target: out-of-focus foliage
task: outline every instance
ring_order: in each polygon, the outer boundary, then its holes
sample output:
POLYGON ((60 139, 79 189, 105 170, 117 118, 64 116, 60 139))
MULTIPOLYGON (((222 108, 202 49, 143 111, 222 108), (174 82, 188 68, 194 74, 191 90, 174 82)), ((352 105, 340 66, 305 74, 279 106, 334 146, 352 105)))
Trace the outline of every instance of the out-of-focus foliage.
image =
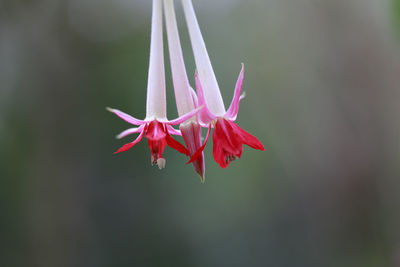
MULTIPOLYGON (((150 30, 151 1, 9 0, 2 0, 0 7, 0 266, 319 266, 400 266, 400 178, 400 123, 398 119, 400 112, 400 49, 396 34, 400 28, 400 2, 365 0, 273 0, 231 1, 193 0, 208 49, 226 104, 230 102, 241 61, 246 67, 244 88, 247 96, 241 103, 238 124, 259 138, 267 147, 265 153, 244 148, 243 157, 222 171, 212 159, 212 142, 206 149, 206 184, 201 183, 184 156, 166 148, 167 166, 162 172, 150 165, 150 154, 145 142, 118 156, 112 154, 118 147, 133 139, 117 140, 113 137, 128 125, 104 110, 106 106, 118 108, 138 117, 144 118, 150 30)), ((194 62, 180 4, 176 1, 181 38, 190 81, 193 86, 194 62)), ((169 118, 177 117, 167 56, 166 57, 169 118)))

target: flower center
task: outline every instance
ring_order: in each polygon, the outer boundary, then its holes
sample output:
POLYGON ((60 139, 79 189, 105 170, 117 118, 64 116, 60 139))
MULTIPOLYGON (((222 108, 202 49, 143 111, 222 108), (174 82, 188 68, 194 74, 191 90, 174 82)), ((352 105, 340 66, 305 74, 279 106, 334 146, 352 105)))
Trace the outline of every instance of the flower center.
POLYGON ((230 162, 235 160, 236 158, 237 160, 237 156, 236 156, 232 154, 227 154, 224 156, 225 164, 231 163, 230 162))

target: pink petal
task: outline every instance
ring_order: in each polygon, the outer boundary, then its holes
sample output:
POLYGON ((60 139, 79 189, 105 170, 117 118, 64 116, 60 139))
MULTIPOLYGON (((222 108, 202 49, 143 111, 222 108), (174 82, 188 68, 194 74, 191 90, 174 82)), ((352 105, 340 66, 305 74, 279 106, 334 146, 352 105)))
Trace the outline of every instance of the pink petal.
POLYGON ((135 145, 141 141, 147 129, 147 124, 140 133, 140 134, 133 142, 125 144, 125 145, 118 149, 119 150, 113 153, 115 154, 126 151, 130 149, 135 145))
POLYGON ((203 109, 203 106, 201 106, 197 108, 176 119, 165 122, 166 124, 171 125, 176 125, 182 123, 195 115, 201 110, 203 109))
POLYGON ((197 72, 195 75, 196 87, 198 99, 198 105, 200 106, 204 106, 204 108, 199 112, 198 116, 201 123, 206 125, 217 118, 217 116, 216 116, 209 110, 205 100, 204 93, 200 80, 198 77, 197 72))
POLYGON ((225 159, 224 151, 222 147, 220 142, 214 141, 218 139, 216 136, 216 134, 214 130, 213 137, 213 156, 215 161, 219 164, 221 168, 225 168, 228 166, 230 162, 226 162, 225 159))
POLYGON ((254 136, 244 130, 234 123, 232 122, 230 122, 231 126, 235 129, 236 133, 242 138, 242 142, 247 145, 255 149, 261 150, 264 151, 265 149, 262 143, 254 136))
POLYGON ((209 126, 205 140, 202 146, 192 155, 190 159, 186 164, 192 163, 194 161, 202 154, 203 150, 204 150, 209 138, 211 130, 211 123, 209 126))
POLYGON ((144 126, 145 125, 141 125, 141 126, 133 128, 128 129, 122 132, 118 135, 117 136, 117 137, 115 138, 120 139, 128 135, 140 132, 143 130, 144 126))
POLYGON ((145 121, 137 119, 119 110, 110 108, 107 107, 106 109, 111 112, 115 114, 121 118, 122 119, 131 124, 136 125, 141 125, 146 123, 145 121))
POLYGON ((181 131, 175 129, 170 125, 166 125, 168 133, 174 135, 182 136, 182 135, 181 131))
POLYGON ((244 65, 242 62, 242 68, 237 81, 235 88, 234 96, 232 100, 231 104, 228 110, 224 116, 224 117, 229 119, 232 120, 236 120, 237 115, 239 110, 239 105, 241 97, 241 91, 243 83, 244 75, 244 65))

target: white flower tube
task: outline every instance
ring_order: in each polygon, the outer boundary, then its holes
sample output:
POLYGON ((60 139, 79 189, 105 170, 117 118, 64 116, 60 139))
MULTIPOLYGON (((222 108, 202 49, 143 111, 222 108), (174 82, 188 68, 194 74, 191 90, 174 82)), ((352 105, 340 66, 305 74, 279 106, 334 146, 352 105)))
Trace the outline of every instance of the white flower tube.
MULTIPOLYGON (((176 19, 173 0, 164 0, 164 7, 168 41, 169 52, 171 65, 171 69, 173 80, 176 103, 179 115, 190 112, 195 108, 196 104, 193 98, 192 90, 189 84, 185 67, 180 41, 176 19)), ((202 146, 201 139, 201 128, 195 115, 192 118, 181 124, 180 128, 183 138, 192 157, 202 146)), ((204 155, 202 152, 192 163, 195 170, 200 176, 202 181, 204 182, 205 167, 204 155)))
POLYGON ((162 4, 161 0, 153 0, 152 17, 151 36, 150 53, 148 78, 146 112, 146 120, 150 120, 156 118, 161 120, 166 119, 166 93, 164 64, 163 41, 162 16, 162 4))
POLYGON ((185 15, 189 31, 193 51, 198 72, 195 76, 198 101, 198 106, 205 106, 198 114, 199 121, 204 125, 208 125, 208 131, 203 145, 191 158, 188 162, 193 162, 196 158, 203 150, 210 136, 211 127, 214 127, 213 138, 213 155, 215 160, 222 168, 226 168, 230 162, 242 156, 242 147, 244 144, 259 150, 264 150, 264 147, 258 139, 247 132, 234 123, 236 119, 239 109, 240 95, 243 83, 244 75, 244 66, 243 64, 235 87, 234 96, 228 111, 226 112, 216 79, 196 17, 191 0, 182 0, 185 15))
POLYGON ((148 77, 146 112, 146 118, 142 120, 133 117, 117 109, 107 108, 108 110, 127 122, 138 127, 127 129, 117 136, 117 138, 122 138, 133 134, 140 133, 134 141, 127 143, 114 153, 119 153, 129 150, 142 140, 143 137, 147 138, 149 147, 151 151, 151 160, 152 164, 157 164, 160 169, 164 168, 166 162, 163 156, 163 151, 167 145, 181 153, 190 156, 189 151, 181 144, 170 136, 182 134, 171 126, 181 124, 187 120, 193 118, 201 108, 192 109, 187 113, 174 120, 167 120, 166 113, 166 96, 163 45, 162 20, 162 0, 153 0, 152 17, 151 37, 149 70, 148 77))
POLYGON ((216 78, 214 73, 206 47, 200 29, 193 7, 191 0, 182 0, 183 7, 189 32, 193 51, 197 70, 199 78, 204 89, 204 95, 208 107, 212 113, 221 116, 225 114, 225 108, 216 78))
POLYGON ((164 6, 166 25, 168 41, 169 52, 171 65, 171 69, 173 80, 174 87, 177 107, 179 116, 192 111, 195 107, 191 92, 191 88, 188 80, 181 47, 177 24, 174 9, 174 5, 173 0, 164 0, 164 6))

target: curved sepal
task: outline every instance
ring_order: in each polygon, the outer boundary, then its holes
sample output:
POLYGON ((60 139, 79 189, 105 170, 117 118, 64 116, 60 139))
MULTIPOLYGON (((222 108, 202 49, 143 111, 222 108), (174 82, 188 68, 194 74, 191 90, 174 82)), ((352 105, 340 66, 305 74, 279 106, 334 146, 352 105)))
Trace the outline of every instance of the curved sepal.
POLYGON ((136 125, 141 125, 146 123, 146 121, 137 119, 119 110, 115 109, 114 109, 107 107, 106 109, 111 112, 113 113, 122 119, 131 124, 136 125))
POLYGON ((204 92, 199 78, 198 77, 197 72, 195 75, 195 80, 197 93, 198 103, 199 106, 203 106, 203 108, 198 114, 199 119, 200 123, 204 125, 208 125, 211 122, 217 118, 209 109, 206 103, 205 97, 204 96, 204 92))
POLYGON ((118 139, 120 139, 124 137, 132 134, 141 132, 145 126, 143 125, 141 125, 141 126, 133 128, 128 129, 122 132, 118 135, 115 137, 118 139))
POLYGON ((120 148, 115 152, 113 153, 115 154, 126 151, 130 149, 135 145, 141 141, 147 129, 147 125, 143 127, 142 130, 137 138, 132 142, 126 144, 120 148))
POLYGON ((166 138, 167 144, 172 148, 179 152, 188 156, 190 154, 188 150, 180 143, 174 139, 167 133, 166 138))
POLYGON ((175 125, 180 124, 189 119, 195 115, 204 108, 201 106, 181 116, 176 119, 172 120, 168 120, 168 121, 162 123, 166 123, 168 125, 175 125))
POLYGON ((169 134, 175 135, 182 136, 182 135, 181 131, 174 128, 170 125, 166 125, 167 130, 169 134))
POLYGON ((199 106, 198 103, 198 99, 197 95, 195 91, 192 87, 190 87, 190 91, 191 95, 195 108, 197 108, 199 106))
POLYGON ((194 161, 202 154, 203 150, 204 150, 209 138, 211 130, 211 124, 209 124, 209 126, 205 140, 202 146, 192 155, 190 159, 186 164, 192 163, 194 161))
POLYGON ((241 139, 242 139, 243 143, 255 149, 257 149, 262 151, 266 150, 265 149, 262 143, 254 136, 244 130, 234 123, 231 123, 232 128, 235 130, 238 135, 240 135, 241 139))
POLYGON ((236 120, 237 115, 239 110, 239 105, 241 98, 244 98, 241 95, 241 91, 243 83, 244 77, 244 65, 242 62, 242 68, 238 77, 238 79, 236 84, 233 98, 229 108, 224 117, 230 120, 236 120))

